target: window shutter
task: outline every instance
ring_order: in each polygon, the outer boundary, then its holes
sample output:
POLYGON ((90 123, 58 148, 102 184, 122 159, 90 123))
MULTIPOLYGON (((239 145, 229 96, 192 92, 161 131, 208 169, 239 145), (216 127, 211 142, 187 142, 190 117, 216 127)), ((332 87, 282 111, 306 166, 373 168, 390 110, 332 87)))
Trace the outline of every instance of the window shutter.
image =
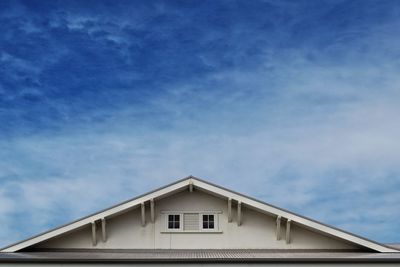
POLYGON ((184 215, 184 230, 195 231, 199 230, 199 214, 195 213, 187 213, 185 214, 184 215))

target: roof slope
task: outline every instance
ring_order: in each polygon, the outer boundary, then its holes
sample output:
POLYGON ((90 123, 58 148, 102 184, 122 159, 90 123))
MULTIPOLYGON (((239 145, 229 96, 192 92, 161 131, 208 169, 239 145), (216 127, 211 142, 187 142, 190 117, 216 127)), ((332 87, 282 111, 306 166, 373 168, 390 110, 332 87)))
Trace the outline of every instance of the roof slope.
POLYGON ((16 252, 49 239, 66 233, 79 228, 83 226, 88 225, 95 221, 114 216, 128 210, 138 207, 144 202, 165 197, 185 188, 192 186, 196 188, 222 197, 228 199, 239 201, 244 205, 264 213, 276 216, 280 216, 291 221, 314 231, 318 232, 344 240, 368 249, 379 252, 399 252, 398 250, 379 243, 353 234, 308 218, 255 199, 216 185, 195 177, 189 176, 166 186, 137 197, 96 213, 38 235, 1 249, 0 252, 16 252))

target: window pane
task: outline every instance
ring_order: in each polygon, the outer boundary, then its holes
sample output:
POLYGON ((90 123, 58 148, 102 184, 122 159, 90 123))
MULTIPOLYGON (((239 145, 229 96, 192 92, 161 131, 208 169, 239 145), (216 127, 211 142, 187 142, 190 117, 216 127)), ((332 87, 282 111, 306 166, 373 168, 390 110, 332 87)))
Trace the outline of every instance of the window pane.
POLYGON ((209 222, 209 229, 214 229, 214 222, 209 222))
POLYGON ((171 215, 168 215, 168 229, 180 229, 180 215, 173 214, 169 214, 171 215))
POLYGON ((210 222, 214 222, 214 215, 209 215, 209 220, 210 222))
POLYGON ((203 215, 203 221, 207 221, 208 220, 208 216, 207 215, 203 215))
POLYGON ((208 223, 205 221, 203 221, 203 229, 208 229, 208 223))

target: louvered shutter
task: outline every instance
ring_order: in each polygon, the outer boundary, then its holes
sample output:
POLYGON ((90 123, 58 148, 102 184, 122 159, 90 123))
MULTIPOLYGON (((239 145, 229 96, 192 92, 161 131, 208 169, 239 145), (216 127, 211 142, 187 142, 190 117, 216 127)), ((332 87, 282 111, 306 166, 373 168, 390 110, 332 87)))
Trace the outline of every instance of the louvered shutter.
POLYGON ((196 231, 199 230, 199 214, 195 213, 187 213, 183 215, 184 226, 184 230, 192 231, 196 231))

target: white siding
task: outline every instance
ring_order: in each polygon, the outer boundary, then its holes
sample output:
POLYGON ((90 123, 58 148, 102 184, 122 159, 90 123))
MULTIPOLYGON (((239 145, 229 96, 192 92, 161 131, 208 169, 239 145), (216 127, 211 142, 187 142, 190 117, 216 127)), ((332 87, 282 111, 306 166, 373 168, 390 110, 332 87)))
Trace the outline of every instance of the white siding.
POLYGON ((74 232, 37 245, 35 247, 56 248, 99 248, 146 249, 150 248, 173 249, 302 249, 349 249, 357 247, 345 242, 304 229, 293 223, 291 229, 291 244, 286 244, 284 236, 286 224, 282 223, 282 240, 276 241, 276 225, 275 218, 242 206, 242 225, 238 226, 236 222, 236 203, 232 206, 233 221, 228 224, 227 211, 227 201, 196 190, 191 193, 187 191, 179 193, 155 202, 155 223, 150 223, 150 208, 146 204, 146 226, 141 226, 141 218, 140 209, 135 209, 107 220, 107 242, 101 242, 101 228, 98 226, 98 246, 92 247, 90 226, 74 232), (166 217, 168 211, 197 212, 219 212, 219 232, 199 233, 166 233, 166 217))

